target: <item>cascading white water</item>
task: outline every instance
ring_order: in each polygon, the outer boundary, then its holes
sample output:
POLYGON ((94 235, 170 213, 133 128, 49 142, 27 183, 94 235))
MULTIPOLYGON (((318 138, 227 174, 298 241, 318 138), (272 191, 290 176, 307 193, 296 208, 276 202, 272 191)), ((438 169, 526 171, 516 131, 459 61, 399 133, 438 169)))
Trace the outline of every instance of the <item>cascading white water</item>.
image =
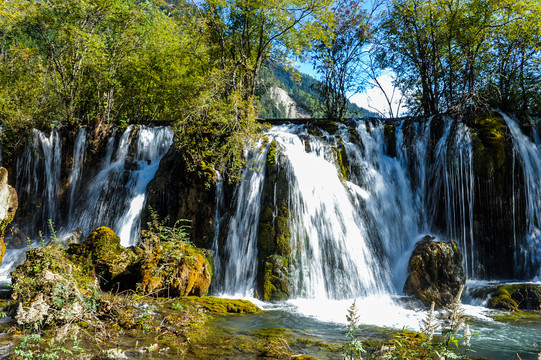
POLYGON ((273 134, 280 148, 280 152, 287 158, 287 174, 289 187, 291 246, 296 250, 293 256, 295 267, 293 274, 294 297, 325 299, 338 299, 384 292, 390 287, 389 273, 385 259, 378 258, 370 240, 371 235, 358 206, 358 194, 361 198, 368 194, 361 188, 342 179, 334 160, 334 151, 328 143, 316 137, 310 136, 307 150, 305 144, 297 134, 279 131, 273 134))
POLYGON ((222 268, 216 271, 222 271, 224 282, 223 291, 227 294, 248 297, 254 296, 257 267, 257 234, 260 211, 260 202, 265 172, 264 167, 267 148, 259 149, 260 144, 247 152, 248 162, 243 174, 241 182, 236 191, 236 203, 234 216, 230 219, 227 240, 224 251, 228 255, 221 260, 222 268))
POLYGON ((73 211, 73 207, 75 203, 75 194, 79 185, 79 183, 85 157, 86 137, 86 128, 82 128, 77 135, 75 141, 73 153, 73 160, 72 169, 69 178, 70 195, 69 200, 68 223, 72 222, 73 211))
POLYGON ((135 152, 134 161, 137 168, 130 171, 130 177, 128 183, 123 185, 128 188, 128 211, 123 214, 119 219, 115 221, 113 228, 120 238, 122 246, 131 246, 135 245, 138 239, 140 231, 140 223, 139 219, 145 203, 146 193, 146 189, 149 183, 153 180, 161 160, 172 144, 173 140, 173 133, 170 129, 165 127, 157 128, 147 128, 143 127, 138 131, 135 147, 135 152))
MULTIPOLYGON (((357 121, 355 128, 357 140, 350 136, 351 130, 342 125, 336 135, 311 136, 304 126, 284 126, 272 128, 266 135, 277 141, 277 150, 285 159, 283 166, 288 178, 288 200, 290 244, 293 251, 290 264, 292 297, 310 299, 343 299, 351 297, 401 293, 407 274, 407 262, 416 241, 430 230, 434 215, 428 207, 430 196, 444 199, 447 230, 442 239, 456 239, 465 252, 465 262, 469 275, 473 275, 474 251, 473 234, 470 225, 473 221, 473 199, 474 189, 471 139, 465 126, 449 120, 435 148, 435 163, 431 164, 426 153, 430 123, 424 128, 414 124, 415 143, 406 145, 416 149, 416 166, 410 167, 401 126, 397 128, 398 157, 392 158, 386 155, 384 147, 384 128, 382 124, 357 121), (336 153, 342 140, 350 170, 349 180, 344 179, 336 162, 336 153), (430 192, 427 188, 433 175, 438 173, 439 193, 430 192), (410 181, 413 176, 418 182, 414 187, 410 181)), ((227 263, 222 274, 226 293, 252 295, 257 271, 257 226, 261 209, 260 198, 264 181, 262 172, 249 166, 237 191, 237 204, 230 227, 222 261, 227 263)), ((265 154, 258 150, 252 150, 251 163, 262 164, 265 154)))
POLYGON ((443 196, 445 210, 446 238, 457 241, 462 250, 464 269, 469 278, 475 278, 475 251, 473 231, 474 185, 472 140, 468 128, 463 124, 447 118, 445 122, 445 129, 443 135, 435 146, 435 160, 431 166, 431 174, 436 174, 436 186, 433 185, 433 189, 438 189, 440 180, 443 186, 443 194, 432 194, 432 196, 443 196))
POLYGON ((34 129, 32 133, 32 143, 17 161, 16 189, 20 199, 24 204, 27 201, 34 204, 38 209, 28 210, 33 214, 32 227, 41 224, 40 230, 47 231, 49 219, 54 222, 56 218, 57 198, 59 193, 61 164, 61 147, 60 136, 56 131, 52 131, 48 137, 43 133, 34 129))
POLYGON ((514 152, 517 156, 522 168, 524 176, 524 187, 526 198, 526 227, 527 235, 524 243, 517 247, 517 265, 527 267, 537 267, 537 279, 541 281, 541 172, 541 147, 539 142, 532 142, 527 136, 523 134, 517 122, 513 119, 505 114, 501 114, 503 117, 509 129, 513 139, 514 152))
MULTIPOLYGON (((223 191, 224 184, 223 179, 219 171, 216 171, 216 187, 215 202, 214 225, 214 232, 212 246, 211 250, 215 253, 213 265, 215 269, 222 269, 221 259, 219 255, 218 256, 219 246, 220 230, 222 218, 221 208, 222 209, 224 200, 223 191)), ((222 282, 221 275, 221 271, 215 271, 214 275, 213 284, 221 284, 222 282)))
MULTIPOLYGON (((49 137, 37 130, 33 130, 33 142, 17 161, 17 188, 19 199, 28 209, 29 214, 23 212, 22 216, 34 218, 32 212, 37 208, 42 210, 38 219, 30 220, 27 227, 22 229, 26 236, 35 236, 33 226, 46 230, 50 219, 55 221, 55 229, 61 241, 69 237, 74 233, 85 235, 99 226, 109 226, 120 236, 122 245, 127 246, 134 245, 138 238, 140 227, 139 219, 144 205, 147 185, 153 179, 161 160, 173 143, 173 132, 167 127, 146 128, 142 126, 136 131, 132 125, 124 131, 117 144, 115 131, 108 140, 105 153, 99 170, 95 175, 82 179, 82 170, 86 133, 85 129, 81 129, 74 144, 74 163, 69 179, 70 191, 66 206, 69 210, 66 219, 58 218, 62 213, 56 214, 60 189, 60 175, 61 153, 60 137, 57 132, 52 132, 49 137)), ((24 249, 8 249, 0 268, 0 281, 9 281, 9 272, 24 259, 24 249)), ((32 245, 40 245, 39 240, 32 245)))
POLYGON ((74 216, 64 230, 69 233, 79 229, 84 235, 98 226, 110 226, 121 239, 121 244, 125 246, 134 245, 137 240, 140 227, 139 218, 144 205, 147 184, 154 178, 161 159, 172 144, 173 134, 169 128, 151 128, 141 127, 134 136, 134 129, 131 125, 122 134, 114 151, 114 138, 109 139, 100 171, 84 185, 86 186, 74 197, 79 200, 73 210, 74 216), (128 156, 133 148, 133 156, 128 156))

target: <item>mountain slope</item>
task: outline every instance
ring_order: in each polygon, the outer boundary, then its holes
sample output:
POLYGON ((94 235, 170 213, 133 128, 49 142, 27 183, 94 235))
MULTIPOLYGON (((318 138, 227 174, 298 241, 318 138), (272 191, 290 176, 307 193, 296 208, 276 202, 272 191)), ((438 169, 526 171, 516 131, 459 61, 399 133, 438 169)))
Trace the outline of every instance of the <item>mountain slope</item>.
MULTIPOLYGON (((317 80, 310 76, 299 72, 294 69, 287 69, 282 66, 275 66, 271 67, 265 67, 261 71, 257 95, 258 95, 259 117, 264 119, 283 118, 300 118, 307 117, 320 118, 324 117, 323 109, 318 97, 316 89, 319 83, 317 80)), ((358 117, 377 116, 377 114, 356 105, 348 101, 347 117, 358 117)))

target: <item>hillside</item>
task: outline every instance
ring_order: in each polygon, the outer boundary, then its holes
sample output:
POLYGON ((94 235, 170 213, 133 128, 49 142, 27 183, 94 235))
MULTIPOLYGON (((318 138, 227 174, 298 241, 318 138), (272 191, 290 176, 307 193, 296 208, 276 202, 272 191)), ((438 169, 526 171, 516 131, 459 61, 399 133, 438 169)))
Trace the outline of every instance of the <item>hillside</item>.
MULTIPOLYGON (((310 117, 319 118, 324 116, 320 103, 317 97, 316 88, 318 84, 317 80, 310 76, 299 72, 294 69, 287 69, 282 66, 263 67, 260 76, 257 96, 258 94, 259 117, 268 119, 279 118, 297 118, 310 117)), ((378 116, 378 115, 370 111, 360 107, 353 103, 349 102, 347 117, 355 117, 378 116)))

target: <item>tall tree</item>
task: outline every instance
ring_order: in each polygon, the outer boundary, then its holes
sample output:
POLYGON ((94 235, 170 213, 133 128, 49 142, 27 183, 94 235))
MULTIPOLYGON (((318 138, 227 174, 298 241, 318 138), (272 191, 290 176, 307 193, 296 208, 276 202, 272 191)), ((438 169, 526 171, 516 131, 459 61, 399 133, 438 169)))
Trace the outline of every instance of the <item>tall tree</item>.
POLYGON ((333 16, 333 21, 328 24, 323 24, 323 31, 326 36, 321 39, 314 39, 314 46, 312 54, 312 63, 322 78, 317 90, 322 101, 326 118, 334 120, 341 120, 347 111, 348 94, 352 94, 360 91, 364 85, 359 75, 362 59, 366 51, 366 46, 371 34, 372 26, 371 21, 378 4, 374 3, 371 13, 364 10, 364 2, 357 0, 339 0, 332 6, 333 16))

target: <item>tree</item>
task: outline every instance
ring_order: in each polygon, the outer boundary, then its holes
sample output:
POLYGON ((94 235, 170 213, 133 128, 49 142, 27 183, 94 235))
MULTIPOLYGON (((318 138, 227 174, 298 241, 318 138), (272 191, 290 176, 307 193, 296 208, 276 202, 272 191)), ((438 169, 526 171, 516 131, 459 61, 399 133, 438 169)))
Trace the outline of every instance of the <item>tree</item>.
POLYGON ((395 0, 388 3, 389 10, 384 17, 381 26, 380 38, 384 46, 380 47, 378 57, 381 68, 390 67, 395 71, 402 92, 411 94, 410 108, 415 112, 419 112, 429 116, 441 112, 449 111, 460 112, 478 107, 490 106, 515 111, 520 108, 534 108, 539 101, 537 96, 529 90, 539 77, 539 45, 541 38, 539 18, 535 16, 541 9, 538 1, 526 0, 519 2, 507 0, 395 0))
POLYGON ((314 45, 312 61, 317 71, 321 76, 321 81, 317 89, 319 95, 322 101, 326 118, 341 121, 347 109, 348 94, 359 92, 363 86, 358 75, 361 69, 361 61, 372 30, 372 17, 379 4, 375 3, 371 13, 367 13, 363 8, 364 2, 356 0, 340 0, 333 5, 334 20, 327 25, 323 25, 323 30, 326 36, 319 40, 314 38, 314 45))

